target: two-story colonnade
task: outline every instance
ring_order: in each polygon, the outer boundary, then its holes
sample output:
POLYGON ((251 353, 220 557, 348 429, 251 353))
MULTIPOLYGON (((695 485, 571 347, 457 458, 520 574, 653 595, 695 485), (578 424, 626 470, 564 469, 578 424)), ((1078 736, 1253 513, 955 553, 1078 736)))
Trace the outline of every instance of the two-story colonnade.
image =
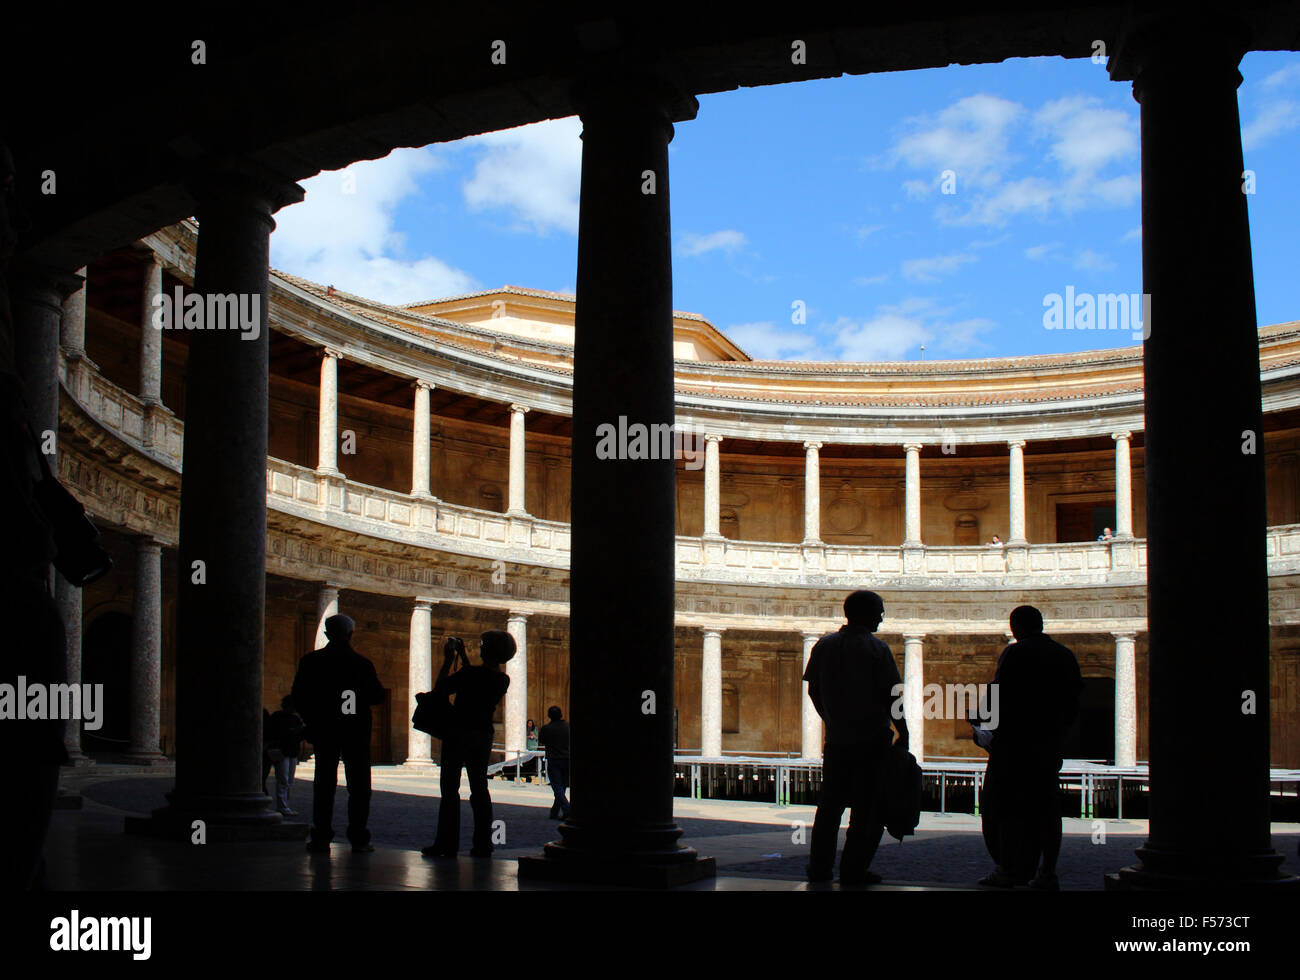
MULTIPOLYGON (((676 751, 820 756, 821 727, 800 676, 814 640, 839 625, 844 594, 869 587, 886 597, 885 637, 907 679, 915 745, 932 757, 980 756, 961 717, 924 718, 922 685, 977 684, 990 680, 1013 606, 1030 602, 1044 611, 1049 631, 1076 651, 1088 686, 1069 754, 1129 766, 1147 757, 1146 545, 1141 347, 986 360, 858 364, 754 361, 700 315, 674 314, 676 417, 684 442, 676 464, 676 751)), ((322 618, 342 610, 358 621, 357 647, 375 660, 389 700, 376 712, 375 760, 428 766, 431 740, 409 728, 412 690, 428 690, 443 637, 507 628, 520 643, 497 734, 505 751, 523 749, 526 719, 542 720, 551 703, 569 709, 568 588, 574 298, 512 287, 402 307, 386 306, 281 273, 271 273, 264 703, 274 710, 304 653, 322 644, 322 618)), ((60 471, 103 527, 116 557, 116 572, 85 590, 61 589, 85 678, 115 692, 104 727, 69 749, 125 750, 145 762, 174 747, 174 589, 188 332, 153 327, 154 296, 192 285, 197 228, 186 221, 93 262, 61 311, 60 471)), ((1300 323, 1261 329, 1271 617, 1272 765, 1300 765, 1300 323)), ((617 580, 623 559, 617 535, 607 541, 607 573, 617 580)), ((1214 513, 1186 533, 1214 536, 1214 513)))

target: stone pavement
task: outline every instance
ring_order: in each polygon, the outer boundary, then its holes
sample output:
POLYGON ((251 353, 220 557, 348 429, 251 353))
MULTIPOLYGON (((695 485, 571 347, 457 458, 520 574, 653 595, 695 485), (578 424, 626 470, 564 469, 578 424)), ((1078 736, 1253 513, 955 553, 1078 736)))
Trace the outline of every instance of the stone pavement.
MULTIPOLYGON (((341 769, 335 808, 336 842, 330 857, 308 855, 300 843, 210 844, 197 854, 193 845, 125 836, 122 817, 162 807, 173 782, 170 766, 152 770, 98 767, 66 773, 63 786, 83 793, 84 809, 56 811, 48 854, 50 887, 59 890, 166 889, 234 890, 333 889, 503 889, 548 887, 516 881, 514 857, 536 853, 559 833, 547 814, 552 797, 548 787, 492 780, 495 819, 502 821, 505 838, 490 862, 467 857, 471 833, 467 786, 463 784, 461 856, 457 862, 424 860, 418 850, 432 840, 438 804, 437 770, 418 772, 395 767, 375 767, 370 824, 376 853, 353 856, 344 838, 347 799, 341 769)), ((814 807, 678 798, 674 809, 686 843, 718 861, 718 879, 691 888, 789 890, 809 888, 802 880, 814 807)), ((976 816, 926 813, 917 835, 899 843, 886 835, 872 867, 890 886, 968 888, 990 868, 976 816)), ((1093 843, 1094 822, 1067 818, 1059 872, 1064 890, 1101 890, 1105 873, 1134 862, 1133 850, 1145 839, 1146 821, 1104 820, 1105 840, 1093 843)), ((1296 853, 1300 824, 1274 824, 1274 847, 1286 855, 1286 869, 1300 874, 1296 853)), ((294 786, 292 801, 306 823, 311 813, 311 768, 306 766, 294 786)))

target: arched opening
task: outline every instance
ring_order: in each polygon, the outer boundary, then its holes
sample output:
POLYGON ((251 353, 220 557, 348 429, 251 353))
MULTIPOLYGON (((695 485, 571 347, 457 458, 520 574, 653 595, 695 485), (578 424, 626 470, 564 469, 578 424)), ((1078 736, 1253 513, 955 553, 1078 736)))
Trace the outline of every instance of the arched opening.
POLYGON ((125 613, 111 610, 96 617, 83 634, 82 682, 88 684, 102 684, 103 700, 102 724, 97 731, 83 730, 83 748, 89 754, 123 752, 129 747, 130 734, 132 617, 125 613))
POLYGON ((1115 742, 1114 695, 1115 683, 1113 677, 1083 677, 1084 686, 1079 702, 1079 712, 1074 724, 1065 736, 1064 758, 1099 760, 1113 763, 1115 742))

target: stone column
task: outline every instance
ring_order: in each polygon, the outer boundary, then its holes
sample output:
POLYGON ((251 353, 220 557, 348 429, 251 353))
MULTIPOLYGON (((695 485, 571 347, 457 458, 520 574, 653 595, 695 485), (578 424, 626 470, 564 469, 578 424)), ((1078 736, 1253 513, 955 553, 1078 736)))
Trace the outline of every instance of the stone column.
POLYGON ((317 472, 325 475, 338 476, 340 472, 337 465, 338 443, 338 403, 337 366, 342 353, 332 348, 324 348, 322 352, 320 389, 319 393, 318 450, 318 463, 317 472))
MULTIPOLYGON (((431 610, 434 600, 417 596, 412 610, 409 635, 408 680, 408 716, 414 713, 416 706, 416 694, 430 691, 433 687, 431 610)), ((408 751, 404 766, 424 769, 432 766, 432 736, 408 726, 408 751)))
POLYGON ((1008 443, 1010 451, 1009 474, 1009 493, 1010 507, 1008 544, 1022 546, 1027 544, 1025 528, 1025 487, 1023 450, 1025 445, 1025 440, 1013 440, 1008 443))
POLYGON ((196 292, 235 295, 255 317, 258 331, 194 330, 189 336, 179 534, 176 691, 177 754, 175 787, 168 807, 155 812, 150 830, 190 838, 193 819, 204 819, 211 841, 215 828, 238 824, 246 834, 274 832, 283 819, 262 791, 263 648, 265 624, 266 473, 268 404, 268 241, 275 209, 303 199, 302 188, 249 169, 211 173, 193 184, 200 224, 196 262, 196 292))
POLYGON ((413 383, 414 393, 414 409, 412 475, 412 496, 431 498, 430 483, 430 393, 433 387, 432 383, 422 380, 417 380, 413 383))
POLYGON ((79 279, 31 263, 15 262, 10 276, 13 320, 14 361, 26 401, 29 422, 53 472, 57 474, 57 445, 59 396, 58 357, 64 298, 80 285, 79 279))
POLYGON ((1269 627, 1265 490, 1259 347, 1237 98, 1238 61, 1249 45, 1249 33, 1229 14, 1156 19, 1121 39, 1110 65, 1112 77, 1131 80, 1140 106, 1143 288, 1150 298, 1144 344, 1149 670, 1149 835, 1136 864, 1108 880, 1113 885, 1161 888, 1256 885, 1282 881, 1270 834, 1269 627), (1231 620, 1230 656, 1220 642, 1206 642, 1204 617, 1189 614, 1189 602, 1202 595, 1231 620), (1214 773, 1213 831, 1206 832, 1205 773, 1214 773), (1189 733, 1189 711, 1210 737, 1198 738, 1189 733), (1201 480, 1188 472, 1189 459, 1211 478, 1201 480), (1210 516, 1213 534, 1194 533, 1210 516))
POLYGON ((340 587, 331 583, 321 583, 318 589, 316 622, 315 645, 314 649, 321 649, 326 646, 328 640, 325 634, 325 620, 339 613, 339 603, 340 587))
POLYGON ((144 287, 141 314, 141 337, 139 373, 139 394, 146 406, 161 404, 162 342, 162 329, 154 325, 155 306, 154 299, 161 294, 163 267, 159 256, 151 250, 145 258, 143 270, 144 287))
POLYGON ((88 272, 87 267, 81 267, 76 273, 81 282, 68 296, 63 303, 61 331, 61 344, 68 359, 86 358, 85 338, 86 324, 86 293, 85 282, 88 272))
POLYGON ((527 613, 510 611, 507 621, 507 632, 516 640, 516 655, 504 666, 511 681, 505 697, 504 726, 504 741, 507 754, 523 752, 526 747, 528 693, 527 656, 527 613))
POLYGON ((720 537, 720 460, 719 445, 722 439, 719 435, 706 433, 704 436, 705 446, 704 487, 704 510, 703 533, 705 537, 720 537))
POLYGON ((518 404, 510 404, 510 413, 508 503, 507 514, 511 516, 523 517, 527 516, 525 501, 525 468, 526 464, 525 415, 530 409, 518 404))
POLYGON ((1131 631, 1111 631, 1115 641, 1115 766, 1132 767, 1136 764, 1137 730, 1137 714, 1135 633, 1131 631))
POLYGON ((903 445, 906 453, 905 472, 905 536, 903 544, 907 546, 921 546, 921 510, 919 453, 921 449, 921 443, 910 442, 903 445))
POLYGON ((671 425, 675 422, 671 245, 667 148, 675 121, 694 117, 696 99, 646 75, 586 77, 574 92, 583 125, 573 389, 571 607, 571 685, 573 810, 559 828, 563 840, 546 845, 545 857, 520 859, 520 875, 665 886, 713 875, 715 864, 678 843, 681 830, 673 819, 675 464, 673 459, 599 459, 597 451, 603 425, 671 425), (618 541, 618 575, 610 572, 610 542, 618 541), (609 646, 614 636, 620 637, 617 654, 609 646))
POLYGON ((820 496, 819 451, 823 444, 817 441, 805 441, 803 445, 806 451, 805 468, 804 509, 804 545, 821 545, 820 530, 820 496))
POLYGON ((136 543, 136 571, 132 618, 131 687, 131 716, 129 758, 134 762, 148 764, 166 761, 160 750, 162 622, 161 543, 149 537, 140 537, 136 543))
POLYGON ((909 749, 919 762, 924 759, 924 716, 923 711, 924 695, 923 634, 904 634, 905 661, 903 675, 904 686, 903 697, 903 712, 909 731, 909 749))
POLYGON ((705 628, 703 632, 701 730, 702 757, 717 758, 722 755, 722 688, 721 643, 722 630, 705 628))
MULTIPOLYGON (((65 683, 78 686, 81 682, 83 615, 82 589, 70 584, 60 575, 55 575, 55 595, 60 615, 65 631, 65 683)), ((69 757, 69 764, 76 766, 85 766, 94 764, 82 751, 82 722, 76 719, 67 719, 64 723, 64 744, 69 757)))
POLYGON ((1115 451, 1116 515, 1115 538, 1132 538, 1132 503, 1130 447, 1131 431, 1121 431, 1112 434, 1116 446, 1115 451))
MULTIPOLYGON (((808 693, 809 683, 801 680, 801 756, 806 759, 821 759, 823 752, 823 723, 808 693)), ((806 672, 813 648, 823 634, 818 632, 802 632, 803 650, 801 679, 806 672)))

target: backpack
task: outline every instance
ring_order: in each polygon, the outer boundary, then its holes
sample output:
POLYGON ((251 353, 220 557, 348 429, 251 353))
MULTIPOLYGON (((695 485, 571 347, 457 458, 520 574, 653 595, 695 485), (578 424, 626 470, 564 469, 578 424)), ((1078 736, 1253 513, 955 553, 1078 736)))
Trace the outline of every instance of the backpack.
POLYGON ((435 690, 430 692, 422 692, 415 695, 417 706, 412 718, 411 727, 441 740, 454 728, 453 706, 448 695, 435 690))
POLYGON ((907 835, 914 834, 920 819, 923 779, 922 769, 910 752, 899 749, 890 749, 885 762, 884 812, 883 821, 889 834, 900 841, 907 835))

